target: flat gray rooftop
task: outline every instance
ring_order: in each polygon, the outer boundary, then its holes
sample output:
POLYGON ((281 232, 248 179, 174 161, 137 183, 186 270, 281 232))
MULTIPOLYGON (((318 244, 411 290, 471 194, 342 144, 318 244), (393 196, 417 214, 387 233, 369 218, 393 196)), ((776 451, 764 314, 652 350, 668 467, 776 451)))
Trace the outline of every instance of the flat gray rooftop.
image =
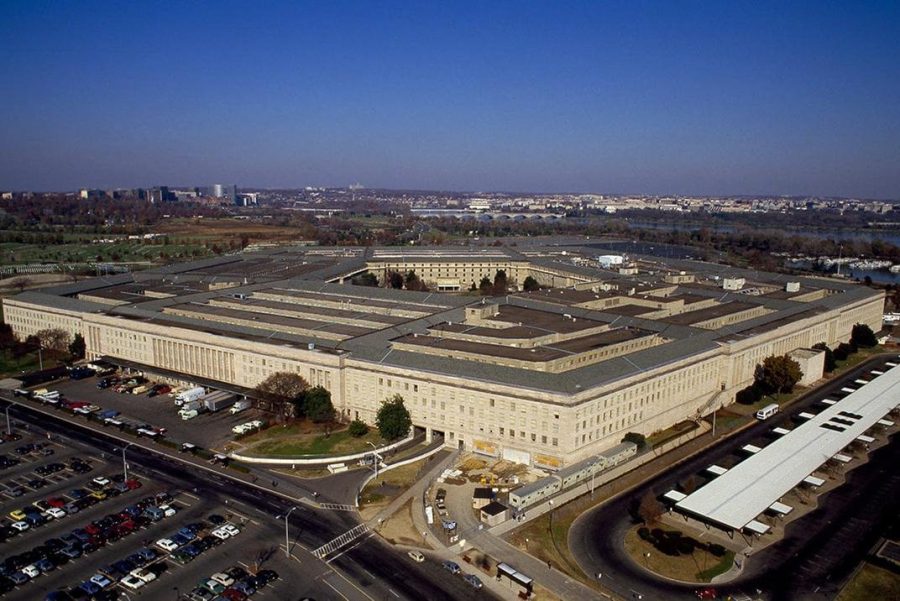
POLYGON ((826 462, 836 455, 896 407, 900 401, 900 367, 894 367, 773 442, 674 505, 681 511, 716 524, 739 530, 743 529, 826 462))

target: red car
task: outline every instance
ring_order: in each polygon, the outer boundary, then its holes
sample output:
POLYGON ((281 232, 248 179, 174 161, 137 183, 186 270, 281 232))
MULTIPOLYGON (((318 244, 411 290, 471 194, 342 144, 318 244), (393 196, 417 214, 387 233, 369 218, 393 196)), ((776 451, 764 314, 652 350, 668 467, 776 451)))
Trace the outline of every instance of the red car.
POLYGON ((125 483, 129 490, 134 490, 140 488, 141 488, 142 484, 139 480, 135 479, 129 479, 125 481, 125 483))
POLYGON ((46 501, 49 506, 55 508, 62 508, 66 505, 66 501, 60 497, 49 497, 46 501))
POLYGON ((232 588, 226 588, 221 594, 230 601, 244 601, 248 598, 246 594, 236 589, 232 588))
POLYGON ((717 599, 718 595, 716 589, 712 588, 706 588, 702 589, 699 589, 695 592, 698 599, 703 599, 712 600, 717 599))

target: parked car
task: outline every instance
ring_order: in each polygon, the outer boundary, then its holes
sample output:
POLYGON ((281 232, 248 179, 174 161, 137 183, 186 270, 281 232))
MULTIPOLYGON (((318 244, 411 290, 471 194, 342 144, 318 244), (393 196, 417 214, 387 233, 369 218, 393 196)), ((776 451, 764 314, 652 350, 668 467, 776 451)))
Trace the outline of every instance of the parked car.
POLYGON ((425 556, 419 551, 414 550, 408 552, 408 556, 416 562, 419 563, 424 562, 425 556))
POLYGON ((461 570, 460 566, 456 563, 448 560, 443 562, 443 567, 454 575, 459 574, 461 570))

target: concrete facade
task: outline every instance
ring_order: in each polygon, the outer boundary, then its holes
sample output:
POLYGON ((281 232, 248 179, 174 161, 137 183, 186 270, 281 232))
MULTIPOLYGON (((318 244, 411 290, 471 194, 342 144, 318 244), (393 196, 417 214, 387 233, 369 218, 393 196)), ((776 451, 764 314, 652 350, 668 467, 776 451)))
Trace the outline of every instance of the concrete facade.
MULTIPOLYGON (((114 306, 77 299, 103 282, 29 292, 4 300, 4 318, 22 338, 51 326, 85 336, 88 358, 108 356, 252 389, 274 372, 291 371, 328 390, 341 417, 373 423, 382 400, 401 394, 416 426, 443 434, 446 445, 556 470, 617 445, 628 431, 647 435, 733 402, 735 393, 751 383, 756 365, 769 355, 781 355, 822 342, 832 345, 848 340, 856 322, 880 329, 884 294, 847 283, 823 282, 819 296, 808 292, 816 281, 805 281, 803 294, 813 301, 778 298, 751 300, 758 304, 716 317, 725 321, 711 329, 706 321, 677 324, 604 312, 619 310, 553 304, 553 295, 493 299, 499 310, 532 311, 549 325, 491 322, 477 311, 479 298, 377 289, 322 283, 342 273, 329 267, 329 272, 295 280, 248 282, 246 286, 114 306), (619 332, 626 328, 645 329, 652 344, 628 342, 632 347, 576 345, 601 331, 619 332), (484 356, 438 347, 453 337, 433 335, 457 323, 484 356), (528 361, 529 351, 566 355, 563 364, 549 372, 528 361), (433 338, 433 347, 419 349, 400 340, 411 335, 433 338), (224 305, 242 310, 241 324, 219 312, 224 305), (293 332, 279 318, 300 324, 293 332), (509 359, 510 353, 523 353, 525 359, 509 359)), ((702 275, 685 277, 684 292, 673 285, 652 287, 626 279, 611 281, 597 269, 596 285, 619 290, 617 306, 654 308, 667 303, 666 316, 681 311, 680 317, 727 304, 718 285, 701 286, 702 275), (706 296, 691 306, 666 300, 681 292, 706 296)), ((588 280, 590 273, 561 263, 535 266, 528 273, 572 270, 571 280, 588 280)), ((444 268, 435 255, 427 261, 434 273, 453 273, 455 258, 444 268)), ((510 264, 511 257, 501 257, 489 265, 492 270, 510 264)), ((512 281, 527 271, 508 272, 512 281)), ((203 267, 193 277, 204 278, 203 267)))

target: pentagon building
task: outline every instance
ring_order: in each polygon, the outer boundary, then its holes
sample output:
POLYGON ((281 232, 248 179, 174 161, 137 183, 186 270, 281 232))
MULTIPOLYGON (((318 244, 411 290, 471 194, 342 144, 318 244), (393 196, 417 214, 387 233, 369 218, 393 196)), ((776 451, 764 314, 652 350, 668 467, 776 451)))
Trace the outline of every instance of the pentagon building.
POLYGON ((649 260, 602 269, 596 258, 604 251, 584 246, 492 248, 279 249, 173 265, 149 271, 93 279, 26 292, 3 300, 4 318, 21 337, 52 326, 85 336, 88 358, 105 357, 177 380, 253 388, 274 371, 292 371, 329 390, 341 418, 373 422, 381 401, 398 393, 404 398, 416 427, 443 435, 445 444, 548 468, 559 468, 612 447, 631 431, 647 435, 733 402, 736 392, 751 383, 756 365, 768 356, 848 340, 854 323, 866 323, 876 332, 882 323, 883 293, 842 280, 791 277, 696 262, 649 260), (351 285, 348 278, 370 270, 383 282, 388 272, 414 272, 434 290, 464 291, 502 269, 516 290, 529 275, 548 288, 487 298, 468 294, 407 291, 351 285))

